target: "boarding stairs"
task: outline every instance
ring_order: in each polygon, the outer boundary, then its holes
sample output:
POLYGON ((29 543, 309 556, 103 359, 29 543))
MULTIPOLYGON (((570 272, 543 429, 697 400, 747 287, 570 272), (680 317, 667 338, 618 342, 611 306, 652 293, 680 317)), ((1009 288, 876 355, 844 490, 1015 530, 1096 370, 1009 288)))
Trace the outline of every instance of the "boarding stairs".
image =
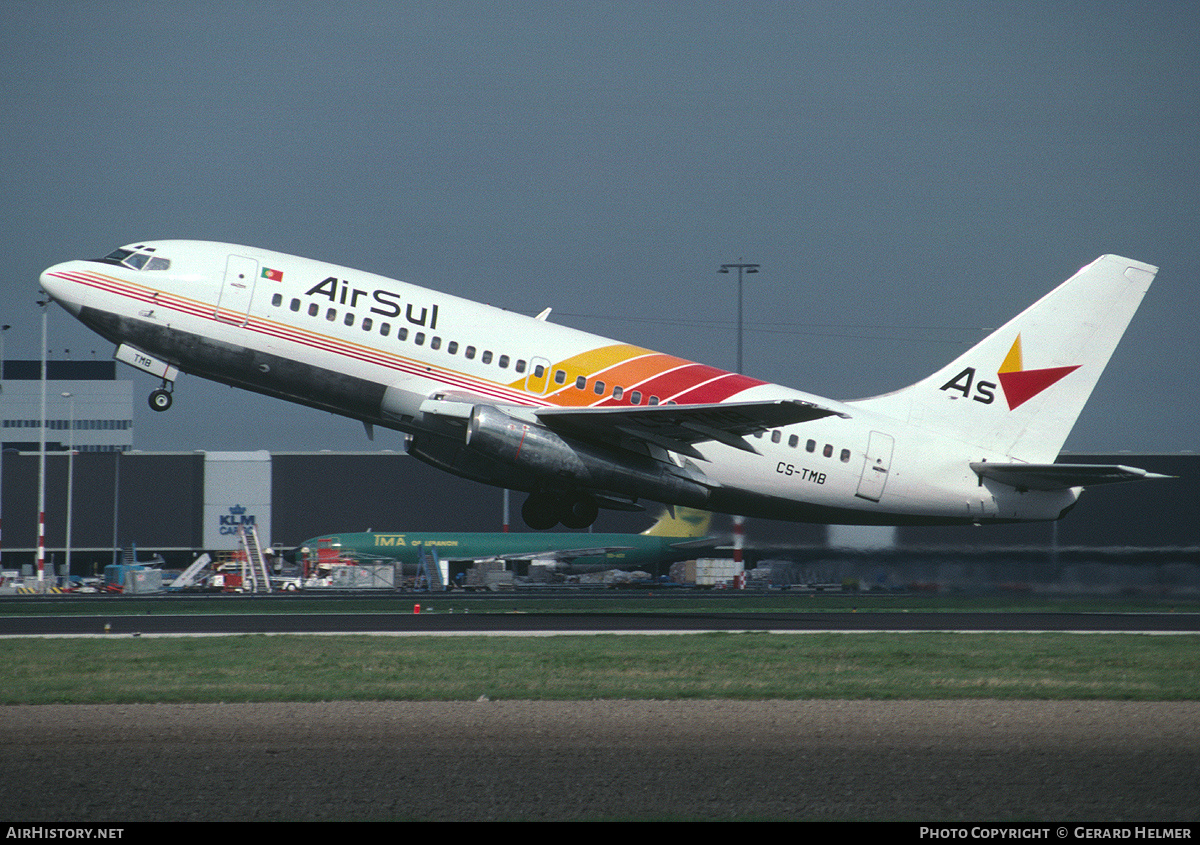
POLYGON ((428 591, 445 591, 447 586, 443 577, 441 564, 435 549, 426 549, 422 544, 419 549, 418 562, 417 583, 420 584, 422 577, 428 591))
POLYGON ((260 545, 255 526, 251 524, 238 526, 238 535, 243 559, 242 563, 243 567, 242 579, 243 589, 249 592, 271 592, 270 574, 260 545))
POLYGON ((180 589, 191 586, 195 583, 201 571, 211 563, 211 558, 206 552, 200 556, 171 583, 170 587, 176 589, 180 589))

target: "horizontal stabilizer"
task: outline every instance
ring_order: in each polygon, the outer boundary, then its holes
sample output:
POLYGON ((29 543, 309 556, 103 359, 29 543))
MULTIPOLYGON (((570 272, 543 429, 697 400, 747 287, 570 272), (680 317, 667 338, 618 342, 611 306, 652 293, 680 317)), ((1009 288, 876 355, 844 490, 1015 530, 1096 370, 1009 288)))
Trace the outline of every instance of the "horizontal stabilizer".
POLYGON ((714 550, 721 547, 727 541, 718 537, 704 537, 701 538, 686 540, 670 544, 671 548, 682 550, 714 550))
POLYGON ((1173 477, 1121 465, 1075 464, 1041 464, 974 462, 969 465, 977 475, 1023 490, 1049 491, 1103 484, 1150 479, 1159 479, 1173 477))
POLYGON ((798 400, 777 400, 773 401, 684 405, 630 406, 595 408, 543 408, 536 412, 539 421, 558 433, 605 441, 629 437, 695 458, 702 458, 692 444, 707 441, 716 441, 743 451, 758 453, 743 437, 756 432, 836 415, 847 416, 844 412, 798 400))

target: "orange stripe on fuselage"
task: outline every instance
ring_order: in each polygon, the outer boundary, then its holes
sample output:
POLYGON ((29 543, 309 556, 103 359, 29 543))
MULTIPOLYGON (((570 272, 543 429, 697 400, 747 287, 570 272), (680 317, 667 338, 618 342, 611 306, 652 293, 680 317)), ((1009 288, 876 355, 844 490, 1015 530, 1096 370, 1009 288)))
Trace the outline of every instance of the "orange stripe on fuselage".
MULTIPOLYGON (((673 401, 683 404, 720 402, 737 393, 765 382, 631 345, 613 345, 590 350, 552 365, 546 379, 553 386, 556 372, 564 372, 564 382, 546 397, 552 404, 569 407, 630 405, 633 391, 639 392, 639 403, 646 403, 654 395, 660 402, 673 401), (621 400, 613 400, 613 387, 622 387, 623 393, 621 400), (603 394, 597 395, 595 388, 598 381, 604 383, 603 394), (582 376, 585 385, 579 389, 576 381, 582 376)), ((524 379, 510 384, 514 389, 524 386, 524 379)))

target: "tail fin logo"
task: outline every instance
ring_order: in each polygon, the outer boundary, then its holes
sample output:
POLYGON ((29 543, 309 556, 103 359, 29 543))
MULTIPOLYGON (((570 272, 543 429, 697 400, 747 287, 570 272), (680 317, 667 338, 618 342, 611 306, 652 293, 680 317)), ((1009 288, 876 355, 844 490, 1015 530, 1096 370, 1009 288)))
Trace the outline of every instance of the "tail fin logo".
MULTIPOLYGON (((1019 333, 997 372, 998 380, 1010 410, 1014 410, 1039 394, 1079 367, 1079 365, 1027 370, 1023 365, 1021 338, 1019 333)), ((968 367, 941 387, 941 391, 953 391, 982 404, 991 405, 995 397, 996 382, 976 380, 976 368, 968 367)))
POLYGON ((1027 370, 1023 366, 1021 338, 1019 333, 1009 352, 1002 363, 997 374, 1010 410, 1013 410, 1036 396, 1078 368, 1080 365, 1027 370))

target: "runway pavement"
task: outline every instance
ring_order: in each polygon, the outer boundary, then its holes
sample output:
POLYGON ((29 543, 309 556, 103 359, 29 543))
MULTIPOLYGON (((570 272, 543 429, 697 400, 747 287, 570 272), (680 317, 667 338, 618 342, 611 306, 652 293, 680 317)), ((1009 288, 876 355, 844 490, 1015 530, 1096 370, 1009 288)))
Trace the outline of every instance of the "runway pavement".
POLYGON ((839 631, 1061 631, 1153 633, 1195 633, 1200 631, 1200 613, 912 612, 721 613, 717 612, 589 613, 509 613, 494 606, 482 613, 477 605, 472 612, 454 612, 450 602, 429 602, 439 609, 414 614, 406 601, 407 610, 394 613, 312 613, 172 614, 164 603, 163 611, 136 615, 105 614, 99 606, 96 614, 74 615, 0 616, 0 636, 80 636, 109 634, 184 635, 317 633, 326 634, 510 634, 596 633, 600 632, 661 633, 715 631, 767 631, 790 632, 839 631))

